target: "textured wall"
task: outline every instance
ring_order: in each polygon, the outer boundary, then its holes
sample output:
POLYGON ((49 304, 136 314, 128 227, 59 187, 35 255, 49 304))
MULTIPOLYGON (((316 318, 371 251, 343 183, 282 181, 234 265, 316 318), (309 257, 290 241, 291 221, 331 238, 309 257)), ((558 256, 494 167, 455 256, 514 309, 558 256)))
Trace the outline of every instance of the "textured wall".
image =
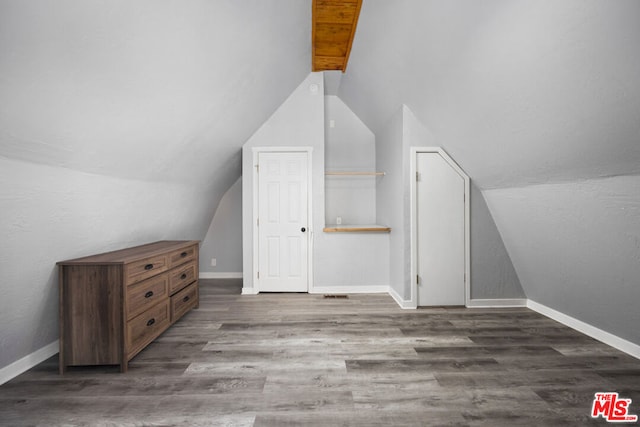
MULTIPOLYGON (((353 289, 357 287, 387 287, 389 283, 389 233, 321 233, 314 238, 317 251, 316 287, 323 288, 340 287, 344 289, 353 289)), ((325 169, 332 171, 363 171, 370 172, 376 170, 376 149, 375 136, 347 106, 336 96, 325 96, 325 169), (330 124, 331 119, 335 122, 333 129, 330 124)), ((363 177, 343 177, 329 176, 324 178, 325 188, 325 215, 327 224, 335 224, 337 215, 342 217, 343 225, 350 224, 361 225, 376 224, 376 187, 384 178, 367 176, 363 177)))
MULTIPOLYGON (((438 142, 428 129, 422 125, 407 106, 402 106, 376 134, 377 160, 378 168, 388 173, 378 184, 377 193, 378 218, 382 223, 389 224, 393 229, 390 238, 390 286, 400 298, 409 301, 411 297, 411 287, 415 286, 410 273, 411 258, 410 247, 411 242, 409 174, 410 146, 437 146, 438 142)), ((471 205, 471 299, 484 299, 524 298, 525 296, 514 268, 482 194, 476 187, 472 184, 471 205)))
POLYGON ((209 196, 212 192, 179 184, 154 183, 92 174, 54 167, 0 158, 0 234, 3 248, 0 252, 0 269, 3 275, 0 307, 0 367, 5 366, 45 346, 58 339, 58 310, 57 261, 78 257, 162 239, 200 239, 203 233, 200 225, 206 223, 214 201, 209 196))
MULTIPOLYGON (((375 136, 345 104, 337 96, 325 96, 325 170, 330 171, 348 171, 371 172, 376 170, 376 157, 375 136)), ((376 177, 366 176, 361 177, 349 176, 326 176, 325 181, 325 224, 336 224, 336 217, 342 217, 342 224, 376 224, 376 177)))
POLYGON ((471 186, 471 268, 472 285, 471 290, 471 299, 496 299, 525 298, 526 296, 507 250, 482 193, 472 181, 471 186))
MULTIPOLYGON (((629 230, 637 225, 637 194, 626 186, 640 173, 640 52, 640 2, 633 0, 608 1, 594 0, 488 0, 483 2, 464 0, 368 0, 362 10, 347 72, 342 78, 337 95, 370 127, 387 122, 404 103, 466 172, 484 196, 526 296, 576 318, 637 342, 639 337, 630 325, 638 324, 632 305, 637 302, 637 246, 629 230), (593 184, 594 192, 582 190, 607 176, 619 177, 593 184)), ((501 282, 514 275, 498 267, 494 272, 483 269, 483 282, 489 284, 493 273, 501 282)), ((506 261, 497 240, 485 235, 495 244, 493 254, 506 261)), ((478 262, 491 266, 490 258, 471 262, 477 276, 478 262)), ((475 258, 479 245, 476 225, 475 258)), ((476 210, 484 208, 473 201, 476 210)))
POLYGON ((221 199, 212 221, 200 248, 200 272, 211 273, 242 273, 242 188, 240 177, 229 189, 221 199), (216 267, 211 265, 211 258, 216 258, 216 267))
POLYGON ((241 174, 240 150, 242 145, 309 72, 310 54, 308 43, 310 4, 296 0, 249 0, 237 3, 224 0, 197 0, 186 2, 143 0, 134 2, 115 0, 106 2, 77 0, 44 1, 0 0, 0 232, 3 248, 0 259, 2 301, 0 307, 0 368, 57 340, 57 281, 55 261, 162 239, 203 239, 221 197, 241 174))
POLYGON ((324 226, 324 94, 322 73, 310 73, 307 77, 290 95, 287 99, 275 112, 251 137, 243 147, 242 154, 242 206, 243 218, 242 222, 243 252, 243 286, 248 293, 253 289, 253 156, 252 148, 264 146, 295 146, 312 147, 312 180, 311 184, 312 222, 309 227, 311 238, 311 244, 315 246, 315 241, 324 226), (310 90, 315 84, 315 91, 310 90))
POLYGON ((596 0, 482 0, 369 0, 362 8, 347 73, 342 77, 338 95, 372 130, 388 120, 404 103, 438 139, 481 189, 507 187, 615 175, 640 173, 640 83, 640 2, 633 0, 608 1, 596 0))
POLYGON ((640 299, 640 176, 623 176, 570 183, 550 184, 486 191, 485 197, 502 235, 527 297, 535 301, 640 345, 640 312, 637 307, 640 299))
POLYGON ((403 172, 402 146, 403 142, 403 110, 399 109, 376 133, 376 169, 386 173, 383 179, 379 180, 376 189, 377 193, 376 202, 378 223, 389 226, 392 230, 389 236, 389 285, 392 291, 404 299, 409 299, 411 295, 405 292, 405 282, 409 281, 405 274, 405 233, 403 191, 405 183, 403 172))
POLYGON ((313 146, 312 186, 313 222, 311 241, 313 252, 314 288, 324 289, 331 287, 388 286, 388 246, 385 241, 386 236, 372 235, 348 236, 322 232, 325 222, 325 202, 324 197, 325 173, 325 109, 323 91, 323 75, 319 73, 311 73, 307 78, 249 140, 243 148, 243 257, 244 287, 249 292, 253 287, 253 278, 250 273, 253 269, 252 249, 253 239, 253 225, 252 218, 253 200, 252 196, 253 178, 252 163, 253 159, 252 148, 260 146, 313 146), (308 89, 311 84, 319 85, 317 93, 313 93, 308 89))

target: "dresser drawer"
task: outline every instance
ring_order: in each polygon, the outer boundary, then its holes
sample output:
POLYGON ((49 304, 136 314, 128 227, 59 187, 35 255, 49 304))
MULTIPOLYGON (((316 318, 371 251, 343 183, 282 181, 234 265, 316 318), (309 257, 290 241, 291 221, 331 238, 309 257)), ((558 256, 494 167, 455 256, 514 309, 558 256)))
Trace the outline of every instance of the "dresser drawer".
POLYGON ((169 299, 164 300, 138 316, 127 322, 127 347, 129 351, 128 357, 130 358, 141 350, 145 346, 164 331, 170 325, 169 299))
POLYGON ((168 274, 164 273, 152 278, 127 287, 126 294, 127 319, 130 319, 140 314, 161 300, 168 297, 168 274))
POLYGON ((188 247, 178 250, 169 253, 169 268, 172 268, 178 265, 194 260, 197 256, 197 245, 193 245, 188 247))
POLYGON ((172 294, 177 291, 196 280, 196 265, 195 261, 190 263, 172 270, 169 273, 169 294, 172 294))
POLYGON ((143 259, 144 260, 135 261, 126 265, 125 274, 125 282, 129 285, 136 283, 168 270, 168 256, 164 254, 156 256, 143 259))
POLYGON ((171 297, 171 323, 173 323, 179 319, 183 315, 192 308, 198 305, 198 301, 199 297, 198 292, 198 282, 195 282, 171 297))

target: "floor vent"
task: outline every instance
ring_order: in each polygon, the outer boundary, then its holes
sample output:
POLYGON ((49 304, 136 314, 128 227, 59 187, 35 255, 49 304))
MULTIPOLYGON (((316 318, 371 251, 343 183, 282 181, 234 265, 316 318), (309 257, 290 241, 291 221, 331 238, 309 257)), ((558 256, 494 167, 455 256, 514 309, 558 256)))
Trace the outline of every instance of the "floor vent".
POLYGON ((325 293, 324 298, 335 299, 348 299, 348 295, 344 294, 326 294, 325 293))

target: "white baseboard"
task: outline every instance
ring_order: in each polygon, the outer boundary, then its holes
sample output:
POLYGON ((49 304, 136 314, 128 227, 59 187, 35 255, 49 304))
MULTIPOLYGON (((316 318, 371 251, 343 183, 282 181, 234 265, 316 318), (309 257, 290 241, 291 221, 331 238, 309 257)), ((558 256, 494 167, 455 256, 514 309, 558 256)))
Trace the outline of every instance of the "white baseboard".
POLYGON ((202 279, 239 279, 243 278, 243 272, 199 272, 199 278, 202 279))
MULTIPOLYGON (((330 287, 315 287, 309 290, 309 294, 347 294, 370 293, 388 293, 390 287, 386 286, 332 286, 330 287)), ((258 294, 258 290, 255 288, 248 288, 242 287, 242 295, 253 295, 258 294)))
POLYGON ((640 359, 640 345, 631 342, 577 319, 534 301, 528 299, 527 307, 539 313, 587 335, 608 345, 639 359, 640 359))
POLYGON ((466 306, 470 308, 504 308, 523 307, 527 307, 527 299, 523 298, 519 299, 470 299, 466 306))
POLYGON ((370 293, 389 293, 389 286, 326 286, 324 287, 315 287, 309 290, 309 293, 314 294, 347 294, 370 293))
POLYGON ((417 309, 417 306, 414 304, 409 300, 404 300, 397 292, 394 288, 390 287, 389 288, 389 294, 396 302, 402 309, 417 309))
POLYGON ((59 339, 14 362, 0 370, 0 386, 14 378, 56 354, 59 350, 59 339))

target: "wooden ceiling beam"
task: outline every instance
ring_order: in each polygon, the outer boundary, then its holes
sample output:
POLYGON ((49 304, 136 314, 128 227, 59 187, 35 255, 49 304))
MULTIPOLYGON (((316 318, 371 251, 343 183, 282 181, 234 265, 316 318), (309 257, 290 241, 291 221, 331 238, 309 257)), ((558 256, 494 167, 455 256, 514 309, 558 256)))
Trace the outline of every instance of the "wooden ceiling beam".
POLYGON ((312 0, 312 71, 335 70, 341 70, 345 72, 354 37, 361 6, 363 0, 312 0))
POLYGON ((344 56, 331 57, 329 56, 315 56, 314 61, 314 71, 342 70, 342 68, 344 65, 344 56))
POLYGON ((352 25, 357 8, 356 2, 350 2, 346 1, 340 2, 336 2, 324 0, 318 0, 319 7, 316 18, 316 22, 323 23, 335 23, 352 25))

